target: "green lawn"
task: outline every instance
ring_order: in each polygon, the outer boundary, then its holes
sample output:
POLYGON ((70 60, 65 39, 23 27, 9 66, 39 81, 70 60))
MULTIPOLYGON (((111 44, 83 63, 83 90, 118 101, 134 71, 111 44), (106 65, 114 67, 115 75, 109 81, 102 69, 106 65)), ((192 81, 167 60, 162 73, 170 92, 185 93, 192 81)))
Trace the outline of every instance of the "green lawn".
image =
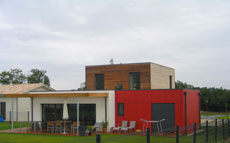
MULTIPOLYGON (((16 134, 4 133, 0 133, 0 143, 95 143, 96 141, 96 136, 84 137, 69 136, 57 135, 42 135, 36 134, 38 135, 32 134, 16 134)), ((146 143, 146 138, 145 136, 125 135, 101 135, 101 143, 146 143)), ((175 137, 159 136, 151 136, 151 143, 176 143, 176 141, 175 137)), ((179 137, 180 143, 192 143, 193 141, 193 136, 188 136, 190 137, 179 137)), ((198 133, 197 136, 197 142, 205 141, 205 134, 203 133, 198 133)), ((210 143, 214 141, 214 135, 210 134, 209 139, 210 143)), ((219 137, 218 142, 222 142, 221 137, 222 139, 222 134, 219 134, 218 139, 219 137)))
POLYGON ((223 116, 221 117, 217 117, 217 119, 230 119, 230 116, 223 116))
MULTIPOLYGON (((0 122, 0 130, 4 130, 11 129, 11 123, 9 122, 0 122)), ((14 122, 14 128, 20 128, 20 123, 18 122, 14 122)), ((21 124, 22 127, 26 127, 27 125, 27 123, 21 123, 21 124)))
POLYGON ((201 116, 207 116, 220 115, 229 115, 229 113, 223 112, 209 112, 201 111, 201 116))
MULTIPOLYGON (((48 143, 96 143, 95 136, 87 137, 81 137, 53 135, 42 135, 22 134, 14 134, 4 133, 0 133, 0 142, 3 143, 48 143)), ((146 142, 146 138, 145 136, 141 136, 123 135, 102 135, 102 143, 144 143, 146 142)), ((175 138, 169 137, 165 137, 160 136, 156 137, 151 137, 151 142, 156 143, 176 143, 175 138)))

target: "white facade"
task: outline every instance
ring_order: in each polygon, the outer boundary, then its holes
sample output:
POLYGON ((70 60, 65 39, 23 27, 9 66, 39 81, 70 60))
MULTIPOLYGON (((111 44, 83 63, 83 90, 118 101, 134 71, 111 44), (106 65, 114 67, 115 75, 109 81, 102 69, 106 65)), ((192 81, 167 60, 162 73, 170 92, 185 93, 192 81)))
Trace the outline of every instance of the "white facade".
MULTIPOLYGON (((71 91, 67 92, 63 92, 64 93, 108 93, 108 97, 78 97, 79 101, 79 104, 96 104, 96 122, 100 122, 105 121, 105 120, 107 114, 108 130, 110 129, 110 128, 115 126, 115 92, 113 91, 71 91), (107 104, 107 107, 105 107, 105 104, 107 104), (107 111, 106 113, 104 112, 107 111), (106 99, 106 103, 105 101, 106 99)), ((67 102, 67 104, 77 104, 77 97, 75 98, 61 98, 53 97, 55 98, 38 97, 34 97, 33 100, 33 120, 36 121, 42 121, 42 104, 64 104, 65 99, 67 102)), ((56 92, 58 93, 62 93, 62 92, 56 92)), ((50 92, 45 92, 48 93, 50 92)))

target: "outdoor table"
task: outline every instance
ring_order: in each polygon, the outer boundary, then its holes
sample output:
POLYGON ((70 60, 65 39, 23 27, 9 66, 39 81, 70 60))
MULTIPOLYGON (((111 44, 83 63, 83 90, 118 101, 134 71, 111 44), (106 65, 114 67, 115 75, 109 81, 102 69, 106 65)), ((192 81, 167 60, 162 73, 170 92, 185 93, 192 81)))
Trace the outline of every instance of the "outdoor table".
POLYGON ((148 128, 148 123, 156 123, 158 134, 162 134, 163 133, 162 128, 162 124, 160 123, 166 120, 164 119, 163 119, 156 121, 149 120, 139 119, 144 122, 143 127, 143 134, 145 131, 145 129, 148 128), (158 124, 159 124, 159 125, 158 126, 158 124), (146 127, 145 126, 146 124, 146 127), (160 126, 160 127, 159 128, 159 126, 160 126))
POLYGON ((60 120, 61 124, 63 124, 64 129, 63 134, 66 134, 66 125, 67 125, 71 126, 72 122, 73 121, 63 121, 65 120, 61 121, 60 120))

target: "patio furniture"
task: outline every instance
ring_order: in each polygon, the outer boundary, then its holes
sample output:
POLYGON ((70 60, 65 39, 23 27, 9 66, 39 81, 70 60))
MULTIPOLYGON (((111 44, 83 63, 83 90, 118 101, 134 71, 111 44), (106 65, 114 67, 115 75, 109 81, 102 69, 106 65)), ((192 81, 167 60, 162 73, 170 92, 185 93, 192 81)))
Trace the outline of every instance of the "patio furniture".
POLYGON ((119 130, 122 132, 122 131, 125 132, 133 131, 134 130, 136 125, 136 121, 130 121, 130 126, 128 127, 123 127, 119 130))
POLYGON ((102 131, 102 123, 100 122, 96 122, 93 127, 94 131, 102 131))
POLYGON ((148 127, 148 123, 153 123, 154 124, 155 123, 157 127, 157 130, 158 134, 162 134, 163 133, 162 126, 161 122, 165 121, 167 119, 163 119, 155 121, 149 120, 150 121, 143 119, 139 119, 144 122, 143 125, 143 134, 148 127))
POLYGON ((58 129, 59 133, 61 132, 62 128, 62 122, 60 121, 56 121, 55 124, 55 131, 56 133, 58 129))
POLYGON ((81 125, 77 122, 75 120, 71 126, 71 132, 74 133, 74 130, 78 130, 78 125, 81 125))
POLYGON ((54 130, 54 122, 52 121, 48 121, 47 124, 47 132, 49 132, 49 129, 53 134, 54 130))
MULTIPOLYGON (((42 130, 42 126, 40 121, 35 121, 31 122, 31 129, 33 132, 37 132, 37 131, 41 132, 42 130)), ((22 123, 24 122, 20 122, 20 129, 21 127, 21 123, 22 123)))
POLYGON ((127 126, 128 121, 122 121, 122 126, 121 127, 117 126, 119 127, 115 127, 111 130, 114 132, 114 131, 119 132, 121 128, 126 128, 127 126))

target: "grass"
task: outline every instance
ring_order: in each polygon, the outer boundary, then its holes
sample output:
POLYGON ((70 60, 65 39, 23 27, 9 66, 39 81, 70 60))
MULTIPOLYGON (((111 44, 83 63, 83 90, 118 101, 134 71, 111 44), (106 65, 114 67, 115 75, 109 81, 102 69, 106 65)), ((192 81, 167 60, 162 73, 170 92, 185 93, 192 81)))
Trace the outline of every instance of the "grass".
POLYGON ((230 119, 230 116, 223 116, 221 117, 217 117, 217 119, 230 119))
MULTIPOLYGON (((85 137, 67 136, 57 135, 49 135, 29 134, 16 134, 4 133, 0 133, 0 142, 3 143, 54 143, 94 143, 96 142, 96 138, 95 136, 85 137)), ((125 135, 101 135, 101 142, 104 143, 146 143, 146 138, 145 136, 125 135)), ((160 136, 151 136, 151 143, 174 143, 176 142, 176 138, 174 137, 160 136)), ((182 143, 192 143, 193 141, 193 136, 183 136, 179 138, 179 142, 182 143)), ((205 132, 200 132, 202 133, 197 133, 197 142, 205 141, 205 132)), ((214 141, 213 128, 214 127, 210 127, 209 131, 210 131, 209 137, 209 141, 212 142, 214 141)), ((224 140, 221 140, 222 136, 221 131, 221 127, 217 129, 221 132, 218 135, 218 142, 222 142, 224 140)))
MULTIPOLYGON (((11 129, 11 123, 9 122, 0 122, 0 130, 6 130, 11 129)), ((14 128, 20 128, 20 123, 18 122, 14 122, 14 128)), ((27 125, 27 123, 22 123, 21 125, 22 127, 26 127, 27 125)))
MULTIPOLYGON (((4 133, 0 133, 0 142, 3 143, 35 143, 33 142, 40 143, 94 143, 96 142, 96 138, 95 136, 87 137, 64 136, 50 135, 42 135, 22 134, 14 134, 4 133)), ((101 139, 102 141, 102 143, 145 143, 146 141, 146 137, 144 136, 121 135, 120 135, 102 135, 101 139)), ((161 143, 174 143, 176 142, 175 138, 169 137, 158 136, 156 137, 151 137, 151 142, 156 143, 154 142, 161 143)))
POLYGON ((208 116, 221 115, 229 115, 229 113, 223 112, 211 112, 201 111, 201 116, 208 116))
MULTIPOLYGON (((44 135, 38 134, 20 134, 0 133, 0 143, 35 143, 33 142, 40 143, 94 143, 96 142, 96 138, 95 136, 85 137, 67 136, 59 135, 48 135, 42 134, 44 135)), ((101 135, 101 137, 102 143, 144 143, 146 142, 146 138, 145 136, 131 135, 101 135)), ((177 142, 175 137, 161 136, 151 136, 151 143, 173 143, 177 142)), ((192 143, 193 141, 193 136, 181 136, 179 139, 181 143, 192 143)), ((204 127, 202 125, 202 128, 203 132, 197 133, 197 141, 204 141, 205 137, 204 127)), ((209 140, 212 141, 214 140, 214 127, 210 126, 209 129, 209 140)), ((2 122, 4 123, 0 123, 0 129, 10 129, 10 123, 8 122, 2 122)), ((221 142, 222 134, 222 128, 220 125, 218 128, 219 133, 218 134, 218 140, 220 140, 221 142)), ((14 126, 19 126, 16 122, 14 126)))

